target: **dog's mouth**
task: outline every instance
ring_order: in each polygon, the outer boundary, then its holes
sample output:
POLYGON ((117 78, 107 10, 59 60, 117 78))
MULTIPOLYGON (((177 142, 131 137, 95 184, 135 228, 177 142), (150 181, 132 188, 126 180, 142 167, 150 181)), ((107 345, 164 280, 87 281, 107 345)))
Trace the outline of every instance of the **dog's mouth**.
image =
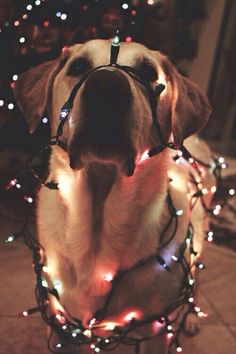
POLYGON ((112 154, 111 152, 107 152, 107 148, 103 147, 96 148, 92 147, 89 149, 83 149, 79 153, 69 154, 70 163, 70 167, 74 170, 81 170, 88 167, 93 166, 103 166, 108 168, 112 167, 112 168, 116 169, 119 174, 129 177, 133 175, 135 170, 136 164, 135 162, 136 158, 136 153, 129 151, 123 152, 117 151, 112 154))

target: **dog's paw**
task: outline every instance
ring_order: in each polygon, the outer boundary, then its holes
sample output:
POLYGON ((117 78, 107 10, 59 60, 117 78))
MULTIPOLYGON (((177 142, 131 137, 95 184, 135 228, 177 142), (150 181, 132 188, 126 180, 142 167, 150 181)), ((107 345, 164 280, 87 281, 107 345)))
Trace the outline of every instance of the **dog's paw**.
POLYGON ((188 336, 193 336, 195 335, 199 332, 200 328, 200 319, 195 315, 197 314, 189 313, 185 321, 184 330, 184 334, 188 336))

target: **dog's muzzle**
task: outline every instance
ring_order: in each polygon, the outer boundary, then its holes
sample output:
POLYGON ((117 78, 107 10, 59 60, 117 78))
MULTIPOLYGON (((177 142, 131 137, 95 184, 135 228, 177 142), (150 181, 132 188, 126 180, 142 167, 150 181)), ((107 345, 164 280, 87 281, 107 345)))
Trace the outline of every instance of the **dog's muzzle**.
MULTIPOLYGON (((126 175, 133 173, 128 166, 131 160, 136 154, 135 150, 132 145, 129 132, 129 113, 131 108, 132 98, 130 85, 127 78, 121 70, 113 67, 101 68, 90 75, 81 89, 79 113, 80 118, 78 126, 69 142, 68 149, 70 160, 70 165, 73 169, 80 168, 92 161, 98 161, 104 163, 115 163, 126 175)), ((135 164, 133 160, 132 166, 135 164)))
POLYGON ((81 95, 81 118, 82 122, 80 122, 87 145, 91 147, 95 146, 109 148, 118 147, 124 143, 123 138, 125 134, 124 128, 132 99, 131 94, 130 86, 128 81, 123 74, 119 70, 112 68, 102 68, 91 75, 85 83, 81 95))

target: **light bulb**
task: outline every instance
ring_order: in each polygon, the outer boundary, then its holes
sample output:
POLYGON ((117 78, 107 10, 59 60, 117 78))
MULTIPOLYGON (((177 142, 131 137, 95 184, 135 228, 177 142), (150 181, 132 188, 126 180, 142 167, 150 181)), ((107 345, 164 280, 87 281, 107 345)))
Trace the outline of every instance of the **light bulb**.
POLYGON ((185 212, 181 209, 177 210, 176 211, 176 215, 179 216, 183 215, 183 212, 185 212))
POLYGON ((211 188, 211 192, 214 193, 216 192, 217 188, 216 186, 212 186, 211 188))
POLYGON ((92 335, 92 334, 91 330, 87 329, 82 333, 85 335, 85 336, 90 338, 92 335))
POLYGON ((48 118, 47 117, 44 117, 43 116, 42 121, 44 124, 48 123, 48 118))
POLYGON ((189 285, 193 286, 192 285, 194 284, 195 280, 191 278, 189 281, 189 285))
POLYGON ((132 41, 132 37, 130 36, 126 36, 125 40, 127 44, 128 43, 131 43, 132 41))
POLYGON ((67 14, 63 13, 62 15, 61 13, 61 20, 65 21, 67 18, 67 14))
POLYGON ((127 3, 123 3, 122 6, 123 9, 126 10, 130 7, 129 6, 127 3))
POLYGON ((24 42, 25 44, 26 38, 24 37, 20 37, 19 40, 19 42, 23 44, 24 42))
POLYGON ((17 81, 19 76, 16 74, 15 73, 12 77, 13 81, 17 81))
POLYGON ((8 105, 8 109, 11 110, 15 109, 13 108, 15 107, 13 103, 9 103, 8 105))
POLYGON ((106 273, 103 279, 105 280, 103 281, 111 282, 113 280, 113 276, 112 273, 106 273))
POLYGON ((219 157, 218 160, 219 163, 221 164, 225 162, 225 161, 224 157, 219 157))
POLYGON ((10 243, 14 241, 16 238, 16 236, 14 235, 10 235, 5 239, 4 243, 7 244, 5 243, 10 243))

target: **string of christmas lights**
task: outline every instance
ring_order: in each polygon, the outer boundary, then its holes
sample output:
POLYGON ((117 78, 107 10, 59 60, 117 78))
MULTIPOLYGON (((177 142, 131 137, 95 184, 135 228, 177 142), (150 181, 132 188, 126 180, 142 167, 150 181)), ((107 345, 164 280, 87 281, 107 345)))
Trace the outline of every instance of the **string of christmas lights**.
MULTIPOLYGON (((43 319, 58 335, 62 342, 56 344, 56 348, 52 348, 50 342, 48 343, 49 349, 53 352, 58 348, 62 347, 64 343, 72 342, 77 345, 87 344, 95 353, 104 350, 113 350, 117 345, 122 344, 133 345, 135 349, 135 353, 139 353, 140 345, 143 341, 150 339, 152 337, 139 338, 138 340, 132 333, 138 328, 156 321, 163 327, 157 335, 165 335, 170 339, 169 350, 169 354, 174 346, 177 352, 181 352, 182 348, 179 343, 179 336, 188 313, 194 313, 200 317, 206 316, 194 302, 194 288, 195 280, 191 272, 191 270, 194 265, 199 269, 204 269, 204 265, 198 260, 197 255, 193 248, 193 242, 194 232, 191 224, 189 224, 187 234, 184 241, 179 250, 179 254, 172 254, 172 260, 181 266, 184 277, 179 299, 174 303, 169 306, 165 313, 158 313, 142 320, 135 318, 135 314, 131 314, 127 324, 122 327, 110 324, 106 329, 112 333, 106 337, 101 337, 96 335, 96 329, 99 328, 99 324, 106 315, 106 312, 115 290, 124 276, 135 268, 140 267, 150 262, 157 261, 167 272, 171 271, 165 260, 160 254, 160 250, 168 245, 173 239, 177 229, 178 219, 183 214, 183 210, 179 210, 174 207, 170 193, 167 196, 167 204, 170 216, 169 220, 164 228, 160 238, 160 246, 157 252, 146 259, 142 260, 129 269, 122 270, 113 278, 109 279, 112 283, 111 290, 108 295, 103 308, 97 311, 87 328, 83 327, 80 320, 74 318, 62 307, 57 289, 60 284, 54 284, 54 288, 50 288, 45 278, 47 271, 45 260, 44 250, 38 242, 29 231, 27 219, 24 224, 22 231, 14 235, 10 235, 6 238, 5 243, 10 243, 23 236, 26 243, 33 253, 34 267, 37 281, 36 292, 37 306, 22 313, 25 317, 39 310, 43 319), (187 305, 187 309, 180 322, 178 315, 174 320, 170 318, 173 311, 181 312, 183 305, 187 305), (165 242, 163 242, 165 233, 173 226, 173 231, 171 237, 165 242), (189 258, 194 257, 194 261, 189 263, 186 257, 186 250, 189 254, 189 258), (52 310, 51 303, 58 309, 56 312, 52 310), (178 319, 178 326, 175 324, 178 319), (177 329, 174 331, 175 325, 177 329)), ((216 177, 218 181, 218 187, 220 184, 221 176, 220 171, 226 167, 225 162, 223 158, 213 159, 213 165, 205 165, 200 161, 196 161, 188 152, 184 147, 176 153, 174 160, 178 163, 183 158, 201 174, 199 166, 201 165, 208 168, 216 177)), ((203 204, 203 197, 206 193, 201 183, 192 176, 192 183, 195 187, 195 191, 190 199, 191 210, 196 204, 196 200, 200 199, 203 204)), ((63 106, 57 134, 39 153, 55 144, 61 145, 59 139, 63 132, 63 127, 68 114, 65 110, 63 106)), ((32 157, 31 157, 28 162, 27 166, 29 171, 40 184, 46 186, 51 189, 59 189, 58 185, 54 181, 46 185, 31 167, 32 157)), ((7 184, 6 189, 15 188, 19 190, 22 188, 22 179, 26 172, 20 177, 14 178, 7 184)), ((225 201, 223 205, 218 204, 206 209, 206 212, 216 215, 215 210, 220 211, 222 207, 226 205, 225 201)), ((35 198, 24 195, 23 197, 25 201, 32 205, 35 198)), ((212 241, 213 237, 213 231, 208 231, 206 237, 207 241, 212 241)), ((233 196, 234 192, 231 188, 229 194, 233 196)), ((211 192, 218 190, 215 185, 211 192)), ((170 144, 168 148, 174 148, 170 144)))
MULTIPOLYGON (((179 336, 184 324, 186 318, 189 313, 194 313, 199 317, 204 317, 208 316, 194 303, 194 288, 195 280, 191 271, 194 265, 199 269, 204 269, 205 266, 199 261, 197 253, 193 250, 194 233, 191 223, 189 225, 186 236, 178 252, 172 255, 172 261, 178 263, 182 270, 184 278, 179 298, 176 302, 172 303, 164 313, 157 313, 147 318, 141 319, 136 318, 136 313, 131 313, 127 318, 127 324, 122 327, 116 326, 112 323, 108 324, 106 330, 112 333, 105 337, 96 336, 96 329, 100 328, 99 323, 103 320, 106 315, 106 311, 115 289, 124 276, 135 268, 140 267, 155 260, 167 271, 171 273, 171 269, 167 264, 165 260, 160 254, 163 244, 161 244, 159 249, 152 255, 146 259, 142 260, 129 269, 122 270, 112 279, 107 280, 112 282, 111 290, 108 295, 103 308, 98 311, 91 320, 88 329, 81 325, 81 321, 72 317, 60 303, 60 299, 56 287, 50 288, 45 278, 47 271, 47 267, 44 262, 46 261, 43 248, 35 238, 29 231, 28 224, 29 219, 28 216, 21 231, 14 235, 10 235, 6 238, 5 243, 10 243, 22 236, 28 246, 32 250, 33 254, 34 267, 37 281, 36 292, 37 306, 23 312, 22 316, 26 317, 36 312, 40 312, 44 321, 59 335, 62 341, 57 343, 53 349, 49 342, 49 347, 52 352, 69 342, 78 345, 88 345, 95 353, 105 350, 111 351, 120 344, 133 345, 135 349, 135 353, 139 353, 141 343, 153 337, 136 338, 133 333, 137 328, 157 321, 161 327, 160 332, 156 335, 165 335, 169 340, 169 354, 174 347, 177 352, 182 352, 182 348, 179 342, 179 336), (177 312, 177 316, 172 320, 171 316, 173 312, 177 312), (52 301, 57 310, 55 313, 51 306, 52 301), (179 318, 185 304, 184 314, 179 318), (189 261, 190 258, 195 260, 189 261)), ((169 193, 166 201, 170 215, 169 221, 163 231, 162 235, 174 224, 183 213, 174 207, 170 193, 169 193)), ((195 179, 190 182, 192 182, 196 189, 190 200, 190 206, 193 198, 197 198, 201 200, 204 194, 195 179)), ((222 168, 223 159, 216 159, 219 163, 215 165, 214 172, 219 176, 222 168)), ((8 188, 17 188, 17 179, 12 179, 8 184, 8 188)), ((207 241, 213 241, 208 237, 212 236, 211 231, 207 231, 207 241)), ((215 207, 210 208, 205 211, 213 214, 215 207)), ((32 204, 32 200, 27 200, 28 204, 32 204)), ((173 239, 173 235, 165 246, 173 239)))

